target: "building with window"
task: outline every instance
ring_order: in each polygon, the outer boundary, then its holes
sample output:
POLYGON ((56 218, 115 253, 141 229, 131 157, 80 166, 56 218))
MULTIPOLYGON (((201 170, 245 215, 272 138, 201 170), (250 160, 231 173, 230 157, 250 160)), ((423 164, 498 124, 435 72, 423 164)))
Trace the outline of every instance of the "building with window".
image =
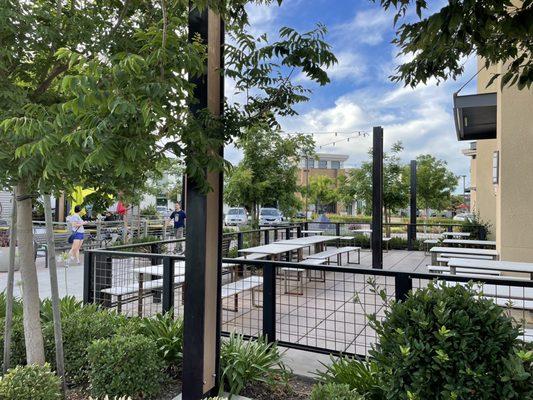
MULTIPOLYGON (((531 204, 533 197, 533 158, 530 153, 533 146, 533 88, 519 90, 516 86, 502 88, 499 78, 491 86, 486 86, 494 73, 505 73, 505 64, 498 64, 489 69, 482 69, 478 76, 477 89, 478 94, 470 96, 456 96, 454 114, 459 140, 473 140, 462 153, 470 158, 471 182, 471 210, 479 215, 482 220, 491 223, 491 237, 496 240, 501 259, 512 261, 533 261, 533 208, 531 204)), ((479 68, 483 65, 480 59, 479 68)))
MULTIPOLYGON (((312 179, 321 176, 326 176, 336 181, 338 177, 345 174, 345 169, 344 164, 349 158, 347 155, 335 154, 317 153, 314 158, 312 157, 307 157, 300 160, 300 168, 298 174, 298 184, 304 188, 312 179)), ((352 213, 353 207, 348 207, 348 211, 342 203, 332 203, 324 207, 326 212, 335 213, 352 213)), ((314 211, 314 205, 307 203, 307 211, 314 211)), ((304 205, 305 206, 306 199, 303 197, 304 205)))

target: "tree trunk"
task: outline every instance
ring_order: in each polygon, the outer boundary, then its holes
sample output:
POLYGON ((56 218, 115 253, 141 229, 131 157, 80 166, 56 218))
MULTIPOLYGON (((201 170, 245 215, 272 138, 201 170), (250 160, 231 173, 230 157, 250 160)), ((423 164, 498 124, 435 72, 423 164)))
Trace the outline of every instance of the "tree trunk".
POLYGON ((14 299, 13 295, 14 283, 14 278, 16 255, 17 235, 17 231, 16 227, 17 223, 17 211, 16 192, 14 192, 13 199, 11 221, 10 229, 9 233, 10 237, 9 262, 7 281, 6 296, 5 324, 4 331, 4 337, 3 370, 5 374, 10 367, 11 351, 12 321, 13 313, 13 305, 14 299))
POLYGON ((46 194, 44 197, 44 206, 46 229, 46 235, 48 251, 48 263, 50 276, 51 292, 54 330, 55 346, 56 366, 58 375, 62 380, 62 386, 63 396, 66 392, 66 387, 64 361, 61 320, 60 311, 56 259, 54 239, 51 204, 50 199, 50 195, 46 194))
POLYGON ((23 297, 23 321, 26 351, 27 363, 41 365, 45 364, 44 345, 40 317, 40 303, 38 287, 38 281, 34 253, 33 235, 32 226, 32 200, 29 196, 29 191, 25 183, 20 182, 17 186, 17 217, 18 246, 20 256, 23 297))

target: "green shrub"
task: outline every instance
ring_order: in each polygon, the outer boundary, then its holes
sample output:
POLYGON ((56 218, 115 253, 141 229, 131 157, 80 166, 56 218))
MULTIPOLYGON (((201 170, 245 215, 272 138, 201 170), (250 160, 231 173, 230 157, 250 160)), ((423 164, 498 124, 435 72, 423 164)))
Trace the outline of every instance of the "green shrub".
MULTIPOLYGON (((26 356, 24 332, 22 315, 14 315, 12 324, 11 347, 10 367, 13 367, 26 364, 26 356)), ((3 317, 0 321, 0 352, 1 356, 0 361, 3 365, 4 337, 5 321, 3 317)))
MULTIPOLYGON (((6 309, 7 305, 7 297, 5 291, 0 293, 0 318, 5 318, 6 309)), ((13 301, 13 316, 22 316, 23 308, 22 302, 19 298, 14 298, 13 301)))
POLYGON ((149 398, 157 394, 160 390, 162 379, 162 362, 157 353, 157 348, 151 339, 138 335, 126 337, 117 336, 110 339, 97 340, 88 347, 88 359, 90 366, 90 378, 92 396, 130 396, 134 398, 149 398))
MULTIPOLYGON (((66 318, 83 308, 85 309, 85 312, 95 312, 99 309, 97 305, 86 305, 81 301, 77 300, 74 296, 66 296, 61 298, 59 304, 61 319, 66 318)), ((41 320, 44 324, 53 320, 53 316, 52 303, 51 299, 47 298, 41 302, 41 320)))
POLYGON ((221 367, 221 391, 226 390, 233 395, 238 395, 247 385, 256 382, 261 382, 268 385, 272 385, 281 380, 286 380, 288 374, 277 345, 274 343, 268 343, 262 338, 255 340, 245 340, 242 335, 232 333, 227 341, 222 342, 220 359, 221 367))
POLYGON ((370 360, 364 361, 350 357, 337 357, 331 356, 331 365, 322 364, 326 367, 325 373, 320 371, 317 373, 319 382, 324 383, 333 383, 347 386, 358 393, 365 393, 365 399, 374 400, 379 400, 384 398, 384 394, 379 381, 379 369, 375 362, 370 360))
POLYGON ((152 342, 156 344, 159 356, 163 359, 169 368, 174 368, 181 365, 183 348, 183 320, 180 318, 174 319, 173 313, 169 312, 164 315, 159 314, 153 318, 145 318, 140 321, 140 326, 139 333, 149 338, 152 342))
MULTIPOLYGON (((80 309, 62 319, 63 344, 64 348, 65 368, 67 381, 72 383, 79 384, 86 383, 88 378, 87 353, 87 348, 94 340, 107 338, 115 334, 127 321, 125 317, 103 310, 95 310, 91 307, 80 309)), ((55 366, 55 343, 54 338, 53 323, 49 321, 43 328, 45 342, 46 358, 55 366)))
POLYGON ((346 384, 329 383, 327 384, 321 384, 315 385, 312 391, 310 399, 311 400, 363 400, 363 397, 353 390, 346 384))
POLYGON ((489 300, 481 298, 471 287, 456 286, 448 287, 430 283, 429 288, 416 290, 403 302, 394 303, 385 313, 385 319, 381 322, 372 317, 372 325, 380 339, 371 353, 380 369, 380 382, 389 399, 513 399, 524 398, 523 390, 531 390, 532 377, 524 368, 524 356, 517 355, 519 329, 513 326, 513 320, 505 315, 504 310, 489 300))
POLYGON ((60 379, 55 374, 51 372, 49 364, 42 366, 35 365, 19 366, 9 370, 6 374, 0 381, 0 399, 5 400, 52 400, 61 399, 60 384, 60 379))

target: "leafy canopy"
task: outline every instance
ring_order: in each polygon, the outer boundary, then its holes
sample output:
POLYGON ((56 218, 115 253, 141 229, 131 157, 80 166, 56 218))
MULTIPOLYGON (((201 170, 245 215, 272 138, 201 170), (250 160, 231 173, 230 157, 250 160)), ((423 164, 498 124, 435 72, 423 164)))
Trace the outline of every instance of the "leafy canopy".
POLYGON ((458 178, 448 168, 446 161, 437 159, 433 155, 426 154, 417 157, 417 199, 421 208, 430 209, 441 210, 451 206, 451 195, 457 186, 458 178))
POLYGON ((319 175, 320 176, 310 177, 308 187, 301 188, 301 192, 308 197, 310 202, 315 205, 315 211, 319 213, 322 212, 322 207, 335 202, 339 199, 339 196, 337 188, 337 181, 327 176, 319 175))
POLYGON ((277 205, 283 212, 288 213, 299 204, 295 194, 298 190, 297 180, 298 164, 301 153, 313 154, 314 142, 310 136, 298 135, 283 137, 278 131, 273 131, 265 125, 248 129, 235 145, 243 151, 243 158, 236 167, 229 171, 224 192, 225 200, 231 206, 245 206, 256 217, 258 205, 277 205))
MULTIPOLYGON (((0 183, 11 186, 23 179, 32 189, 49 187, 62 189, 69 185, 103 187, 115 191, 144 184, 148 173, 170 156, 184 159, 187 165, 187 173, 207 190, 207 184, 203 178, 206 170, 221 170, 225 164, 221 156, 211 150, 240 137, 244 127, 258 123, 276 124, 276 116, 294 114, 293 105, 307 99, 305 87, 291 84, 291 77, 301 72, 320 85, 329 82, 324 70, 337 61, 324 40, 325 28, 321 26, 311 32, 300 34, 289 28, 281 28, 279 41, 270 43, 265 36, 255 39, 247 33, 247 15, 244 7, 249 1, 192 1, 190 6, 202 8, 208 5, 220 12, 225 21, 231 44, 226 45, 225 74, 237 81, 237 90, 251 93, 246 104, 227 104, 224 118, 213 118, 206 109, 192 115, 188 108, 197 101, 192 97, 193 85, 189 80, 204 73, 207 54, 206 46, 198 36, 189 41, 187 30, 189 3, 181 0, 153 1, 141 0, 85 2, 40 0, 33 2, 6 0, 0 7, 1 41, 0 70, 4 78, 0 84, 0 183)), ((251 2, 267 4, 269 0, 251 2)))
POLYGON ((509 61, 508 70, 503 74, 501 82, 503 86, 516 84, 518 88, 530 88, 533 81, 533 0, 520 1, 508 0, 449 0, 439 11, 432 13, 427 12, 428 6, 434 4, 425 0, 372 0, 379 3, 385 9, 395 8, 395 24, 414 8, 420 20, 412 23, 406 22, 399 24, 394 42, 400 49, 400 54, 409 56, 411 60, 400 65, 392 79, 414 87, 420 83, 426 83, 428 79, 435 78, 439 81, 457 77, 464 72, 464 58, 476 53, 483 58, 486 66, 509 61))
MULTIPOLYGON (((403 149, 401 141, 394 144, 389 152, 385 152, 383 158, 383 204, 386 210, 393 212, 406 206, 408 202, 408 195, 409 187, 408 178, 404 166, 401 162, 400 155, 403 149)), ((360 168, 351 170, 348 173, 341 190, 344 199, 349 198, 354 198, 363 200, 368 208, 372 206, 372 161, 363 162, 360 168)), ((372 159, 372 150, 368 154, 372 159)))

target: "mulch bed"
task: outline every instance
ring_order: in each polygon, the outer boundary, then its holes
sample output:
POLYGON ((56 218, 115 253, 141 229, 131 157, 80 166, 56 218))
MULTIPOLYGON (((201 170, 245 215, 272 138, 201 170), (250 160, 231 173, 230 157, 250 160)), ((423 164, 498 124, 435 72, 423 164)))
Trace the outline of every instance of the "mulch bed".
MULTIPOLYGON (((168 383, 162 387, 161 394, 153 400, 173 400, 177 395, 181 393, 181 382, 177 381, 173 381, 168 383)), ((90 391, 86 388, 75 388, 67 391, 66 400, 87 400, 90 396, 90 391)))
POLYGON ((289 381, 287 385, 280 385, 274 388, 260 384, 249 385, 242 393, 242 395, 256 400, 308 400, 314 383, 313 380, 296 377, 292 377, 289 381))
MULTIPOLYGON (((287 385, 279 385, 275 387, 271 387, 263 384, 256 384, 248 386, 241 394, 246 397, 256 400, 308 400, 313 386, 313 381, 297 377, 293 377, 289 380, 287 385)), ((181 381, 172 381, 163 387, 160 395, 153 400, 173 400, 181 391, 181 381)), ((88 400, 90 394, 88 388, 74 388, 67 391, 66 400, 88 400)))

